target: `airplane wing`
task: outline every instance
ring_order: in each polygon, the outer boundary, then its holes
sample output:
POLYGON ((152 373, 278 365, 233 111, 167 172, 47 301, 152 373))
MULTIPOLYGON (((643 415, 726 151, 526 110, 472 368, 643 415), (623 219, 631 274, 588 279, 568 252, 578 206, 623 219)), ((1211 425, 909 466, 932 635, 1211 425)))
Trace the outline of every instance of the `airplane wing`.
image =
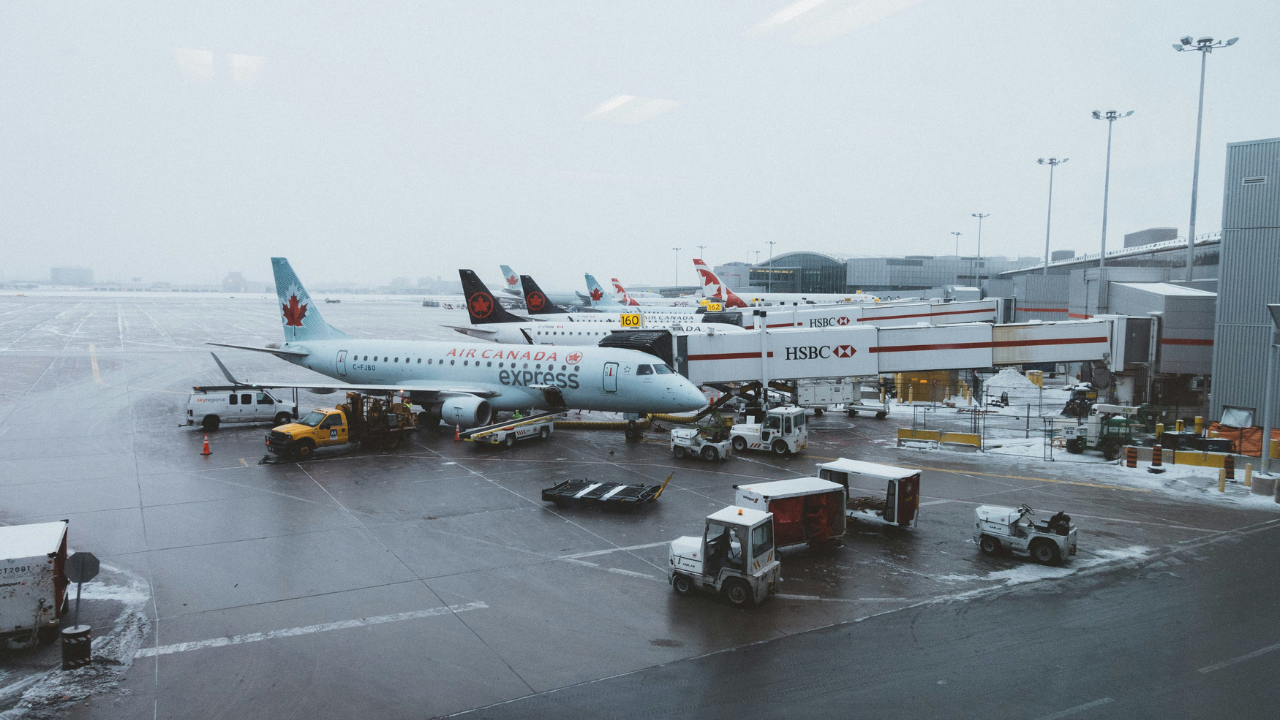
POLYGON ((413 381, 395 385, 372 384, 351 384, 334 381, 329 383, 263 382, 253 383, 238 381, 216 355, 211 352, 213 358, 231 385, 227 386, 197 386, 197 388, 209 391, 276 388, 295 388, 325 394, 342 391, 377 392, 401 392, 424 393, 445 397, 459 395, 471 395, 484 398, 495 397, 502 394, 496 390, 482 386, 471 386, 429 381, 413 381))
POLYGON ((296 350, 277 348, 249 346, 208 342, 209 345, 260 352, 269 353, 281 357, 304 357, 310 354, 308 352, 296 350))

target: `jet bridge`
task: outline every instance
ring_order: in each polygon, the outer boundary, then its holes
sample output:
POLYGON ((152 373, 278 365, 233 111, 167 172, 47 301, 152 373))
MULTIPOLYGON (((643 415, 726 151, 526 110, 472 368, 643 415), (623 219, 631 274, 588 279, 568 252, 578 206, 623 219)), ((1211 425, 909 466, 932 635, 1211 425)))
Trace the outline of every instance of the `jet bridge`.
POLYGON ((853 377, 923 370, 968 369, 1033 363, 1108 361, 1113 355, 1113 321, 1097 320, 996 325, 976 323, 941 326, 876 327, 851 325, 820 329, 801 328, 763 329, 748 333, 719 333, 712 335, 670 335, 659 339, 657 330, 642 338, 636 333, 616 332, 600 345, 644 350, 661 358, 697 385, 739 382, 853 377))
POLYGON ((935 326, 961 323, 984 322, 994 323, 999 321, 1002 300, 998 298, 976 301, 952 302, 930 301, 857 305, 844 304, 828 305, 779 305, 740 311, 733 310, 705 313, 704 322, 723 322, 756 330, 762 321, 768 329, 807 328, 815 329, 833 327, 927 325, 935 326))

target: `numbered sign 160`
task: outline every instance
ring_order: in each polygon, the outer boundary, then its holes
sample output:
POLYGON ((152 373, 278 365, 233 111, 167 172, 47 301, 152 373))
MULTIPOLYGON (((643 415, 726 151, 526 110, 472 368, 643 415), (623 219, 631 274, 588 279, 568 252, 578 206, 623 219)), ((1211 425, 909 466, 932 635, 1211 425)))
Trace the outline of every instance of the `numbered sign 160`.
POLYGON ((640 327, 642 323, 642 316, 639 314, 623 314, 621 317, 621 325, 624 327, 640 327))

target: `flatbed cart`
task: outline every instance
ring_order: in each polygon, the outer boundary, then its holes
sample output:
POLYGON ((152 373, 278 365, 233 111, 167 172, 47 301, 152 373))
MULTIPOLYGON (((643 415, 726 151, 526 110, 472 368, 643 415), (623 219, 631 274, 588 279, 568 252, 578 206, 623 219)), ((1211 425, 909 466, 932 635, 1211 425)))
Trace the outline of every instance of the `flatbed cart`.
POLYGON ((567 480, 542 491, 541 497, 544 502, 553 502, 560 507, 597 505, 605 507, 630 508, 656 500, 662 493, 675 473, 671 473, 661 485, 633 485, 610 482, 593 482, 588 479, 578 480, 567 480))
POLYGON ((563 416, 563 412, 558 413, 547 413, 509 420, 466 430, 460 432, 459 437, 465 441, 494 445, 504 444, 508 447, 513 447, 517 441, 536 437, 546 441, 554 431, 554 420, 563 416))

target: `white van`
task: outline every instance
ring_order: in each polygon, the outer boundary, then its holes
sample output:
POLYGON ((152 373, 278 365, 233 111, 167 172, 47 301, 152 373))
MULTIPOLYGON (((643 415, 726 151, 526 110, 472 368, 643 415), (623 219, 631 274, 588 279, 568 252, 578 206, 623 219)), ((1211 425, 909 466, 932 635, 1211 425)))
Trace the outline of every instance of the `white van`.
POLYGON ((286 424, 295 417, 296 405, 291 401, 280 399, 265 391, 244 389, 208 391, 198 389, 189 394, 186 425, 200 425, 207 431, 216 430, 222 423, 235 422, 270 422, 274 425, 286 424))

